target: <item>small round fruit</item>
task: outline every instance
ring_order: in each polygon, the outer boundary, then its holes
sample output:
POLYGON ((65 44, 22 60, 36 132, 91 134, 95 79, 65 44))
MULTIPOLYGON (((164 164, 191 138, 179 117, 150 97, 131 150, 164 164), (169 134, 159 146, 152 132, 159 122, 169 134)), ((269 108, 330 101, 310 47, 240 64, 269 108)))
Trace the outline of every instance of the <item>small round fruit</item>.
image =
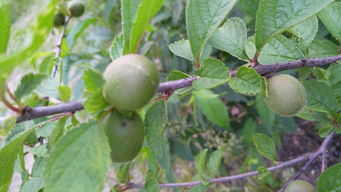
POLYGON ((268 95, 265 99, 265 103, 267 104, 270 109, 279 114, 285 116, 290 116, 295 114, 304 107, 306 100, 306 94, 303 85, 295 78, 289 75, 284 74, 280 74, 273 77, 269 78, 267 82, 268 88, 268 95))
POLYGON ((57 27, 61 26, 65 24, 65 15, 63 13, 59 12, 54 16, 54 26, 57 27))
POLYGON ((131 54, 120 57, 112 62, 106 69, 104 73, 104 78, 106 81, 103 88, 103 95, 105 99, 108 103, 112 105, 119 110, 134 111, 146 105, 155 93, 159 83, 159 73, 155 64, 146 57, 141 55, 131 54))
POLYGON ((69 5, 68 4, 69 9, 68 7, 69 12, 72 17, 79 17, 84 13, 85 9, 84 4, 78 1, 71 1, 69 5))
POLYGON ((294 181, 289 184, 285 190, 285 192, 314 192, 316 191, 314 186, 307 182, 303 180, 296 180, 294 181))
POLYGON ((139 115, 135 112, 130 112, 123 114, 115 111, 103 118, 98 124, 100 128, 103 128, 107 136, 111 150, 111 158, 113 162, 126 162, 134 159, 139 152, 142 146, 144 138, 144 125, 142 120, 139 115))

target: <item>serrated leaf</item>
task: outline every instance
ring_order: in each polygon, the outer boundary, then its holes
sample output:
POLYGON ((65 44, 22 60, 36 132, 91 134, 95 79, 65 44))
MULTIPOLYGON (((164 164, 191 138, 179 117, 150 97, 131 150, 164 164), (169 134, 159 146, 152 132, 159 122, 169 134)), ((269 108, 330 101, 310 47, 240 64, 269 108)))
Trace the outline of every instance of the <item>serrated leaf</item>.
POLYGON ((74 45, 74 44, 76 41, 82 34, 92 23, 96 22, 96 19, 94 18, 86 18, 88 19, 78 21, 76 26, 72 28, 71 29, 71 30, 66 37, 66 40, 68 47, 72 48, 74 45))
POLYGON ((339 41, 341 44, 341 27, 340 23, 341 17, 341 2, 335 2, 333 3, 332 3, 325 8, 321 10, 318 14, 318 16, 322 22, 326 27, 333 37, 339 41))
POLYGON ((194 93, 196 102, 198 106, 201 111, 207 118, 207 119, 211 121, 217 125, 226 129, 230 128, 229 127, 229 116, 225 107, 224 103, 219 99, 218 95, 215 94, 211 91, 202 89, 195 92, 194 93))
POLYGON ((180 57, 184 58, 193 62, 195 59, 193 55, 190 47, 189 40, 179 40, 169 45, 169 48, 172 53, 180 57))
POLYGON ((116 36, 113 41, 111 45, 109 53, 112 60, 114 60, 118 58, 123 55, 124 43, 123 35, 121 34, 120 34, 116 36))
POLYGON ((315 15, 300 23, 298 24, 293 27, 288 29, 287 31, 291 33, 297 37, 301 40, 304 46, 309 46, 315 37, 316 34, 318 29, 318 20, 316 16, 315 15))
POLYGON ((24 192, 39 192, 39 190, 40 190, 44 187, 43 184, 43 178, 37 177, 32 177, 23 184, 21 190, 19 191, 24 192))
POLYGON ((327 112, 334 113, 338 111, 339 110, 336 98, 332 89, 324 83, 313 80, 308 80, 303 83, 304 86, 307 94, 307 107, 314 110, 322 112, 327 112))
POLYGON ((23 150, 23 143, 29 134, 30 135, 34 130, 34 128, 32 128, 25 131, 25 132, 13 139, 4 146, 0 151, 0 192, 4 192, 8 191, 12 178, 14 172, 14 168, 15 162, 19 153, 23 150))
POLYGON ((7 47, 7 45, 9 41, 11 30, 11 8, 9 2, 6 0, 0 3, 0 43, 0 54, 5 53, 6 53, 7 47))
POLYGON ((232 17, 234 18, 229 18, 223 25, 223 26, 217 29, 213 34, 209 41, 210 44, 215 48, 226 52, 242 60, 248 60, 248 58, 245 52, 245 48, 247 39, 247 29, 245 24, 243 20, 237 17, 232 17))
POLYGON ((44 174, 44 190, 51 192, 57 192, 62 191, 69 192, 80 191, 87 192, 100 191, 105 180, 110 161, 110 149, 104 132, 96 126, 95 122, 88 123, 85 123, 69 131, 57 144, 52 147, 51 151, 46 163, 44 174))
POLYGON ((253 119, 249 118, 248 118, 243 127, 243 139, 246 143, 251 144, 253 140, 253 136, 256 130, 257 126, 256 122, 253 119))
POLYGON ((171 71, 167 78, 167 81, 170 81, 182 79, 190 77, 189 75, 181 71, 177 70, 172 70, 174 71, 171 71))
POLYGON ((220 60, 211 58, 206 58, 203 62, 198 72, 200 78, 194 81, 193 83, 193 87, 197 89, 209 89, 215 87, 216 87, 227 82, 228 81, 229 73, 228 69, 220 60))
POLYGON ((59 96, 61 101, 65 102, 69 102, 71 98, 71 88, 67 86, 62 85, 58 87, 59 96))
POLYGON ((102 89, 103 88, 101 88, 87 95, 86 96, 86 100, 84 103, 84 107, 88 112, 93 113, 97 113, 102 111, 105 107, 109 106, 109 105, 106 101, 103 96, 102 89))
POLYGON ((122 31, 124 42, 124 53, 127 53, 129 49, 130 38, 132 29, 132 26, 135 19, 138 8, 139 5, 142 0, 121 0, 121 7, 122 27, 122 31))
POLYGON ((266 43, 273 37, 278 34, 300 23, 319 12, 322 9, 334 0, 318 0, 320 1, 312 0, 261 0, 259 6, 256 18, 256 44, 257 50, 261 50, 266 43))
POLYGON ((271 110, 269 108, 264 101, 265 100, 261 97, 257 97, 256 102, 256 106, 257 112, 259 116, 261 121, 261 125, 262 125, 265 127, 269 134, 272 134, 272 131, 275 119, 275 113, 271 110))
POLYGON ((324 39, 315 39, 311 44, 309 47, 308 54, 308 56, 314 58, 327 57, 334 56, 339 54, 338 50, 338 46, 332 42, 328 40, 324 39))
POLYGON ((96 91, 104 85, 105 81, 103 78, 102 73, 98 71, 93 69, 88 69, 83 72, 83 78, 85 89, 91 93, 96 91))
POLYGON ((317 188, 318 192, 336 192, 341 190, 341 179, 340 181, 341 175, 341 163, 339 163, 335 165, 330 167, 323 172, 319 177, 317 183, 317 188))
POLYGON ((208 151, 209 150, 205 149, 201 151, 200 152, 195 158, 195 164, 197 173, 201 178, 201 179, 205 178, 206 170, 207 153, 208 151))
POLYGON ((25 96, 29 94, 41 84, 42 82, 47 76, 40 74, 35 74, 31 73, 26 75, 21 79, 20 83, 15 92, 15 97, 19 100, 25 96))
POLYGON ((16 67, 24 61, 32 56, 35 52, 35 51, 39 49, 46 39, 50 33, 49 33, 53 25, 54 12, 55 8, 56 1, 50 1, 46 8, 42 9, 42 11, 38 13, 37 19, 32 27, 30 31, 33 32, 31 40, 27 45, 20 49, 18 49, 10 54, 6 55, 7 56, 0 57, 0 70, 1 68, 0 75, 0 90, 3 90, 4 83, 5 79, 12 71, 16 67))
POLYGON ((131 32, 130 36, 129 49, 128 53, 136 53, 138 49, 138 47, 142 37, 146 30, 149 23, 156 13, 161 9, 163 2, 163 0, 141 0, 137 10, 135 19, 133 23, 132 24, 131 32))
POLYGON ((229 84, 232 89, 237 92, 242 94, 251 95, 255 95, 260 93, 265 90, 264 89, 264 82, 265 84, 263 77, 259 74, 252 68, 246 66, 242 66, 238 68, 235 78, 230 79, 229 84))
POLYGON ((264 134, 258 133, 256 133, 253 137, 254 144, 256 145, 256 148, 259 153, 266 158, 270 160, 275 161, 276 159, 276 150, 275 145, 272 139, 268 136, 264 134))
POLYGON ((299 50, 292 39, 289 39, 282 35, 277 35, 271 39, 264 47, 260 53, 259 57, 258 58, 259 63, 263 64, 264 65, 270 65, 272 64, 285 62, 292 61, 302 58, 303 58, 303 55, 299 50))
POLYGON ((207 168, 208 174, 210 178, 217 177, 219 174, 219 170, 223 156, 224 153, 226 149, 226 146, 221 146, 220 148, 210 154, 209 160, 207 164, 207 168))
POLYGON ((223 21, 232 8, 236 2, 236 0, 214 0, 216 1, 208 0, 189 0, 186 9, 186 27, 191 49, 194 56, 196 60, 199 60, 203 49, 204 49, 205 45, 210 37, 223 21))
POLYGON ((167 120, 167 105, 163 100, 154 104, 147 112, 145 117, 146 143, 150 147, 153 160, 156 160, 161 167, 166 170, 167 178, 169 182, 175 182, 174 176, 172 170, 170 152, 169 146, 168 139, 165 138, 165 124, 167 120))

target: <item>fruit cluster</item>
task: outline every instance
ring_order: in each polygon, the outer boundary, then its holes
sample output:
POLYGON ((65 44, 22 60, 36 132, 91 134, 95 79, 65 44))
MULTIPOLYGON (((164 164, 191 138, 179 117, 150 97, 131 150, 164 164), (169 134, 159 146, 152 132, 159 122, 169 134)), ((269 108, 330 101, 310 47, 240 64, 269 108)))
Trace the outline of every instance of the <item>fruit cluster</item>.
POLYGON ((139 152, 142 146, 144 138, 144 125, 143 121, 136 110, 141 108, 147 104, 155 93, 159 83, 159 73, 155 64, 144 56, 135 54, 129 54, 121 57, 113 61, 106 69, 104 73, 104 78, 106 81, 103 87, 103 95, 106 101, 115 109, 98 122, 99 127, 105 131, 111 148, 111 157, 113 162, 124 162, 132 160, 139 152))
MULTIPOLYGON (((80 17, 85 11, 85 7, 83 3, 78 1, 70 1, 67 5, 67 11, 65 11, 68 16, 73 17, 80 17)), ((54 26, 57 27, 63 26, 65 23, 66 16, 65 15, 63 12, 58 12, 54 17, 54 26)))

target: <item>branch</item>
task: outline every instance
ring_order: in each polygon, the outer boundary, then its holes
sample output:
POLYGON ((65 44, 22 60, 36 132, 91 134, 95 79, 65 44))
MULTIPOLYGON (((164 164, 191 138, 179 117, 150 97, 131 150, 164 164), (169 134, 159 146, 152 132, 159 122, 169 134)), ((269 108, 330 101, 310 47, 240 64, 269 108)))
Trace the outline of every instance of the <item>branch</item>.
MULTIPOLYGON (((291 160, 284 162, 280 163, 280 164, 267 168, 267 170, 271 172, 272 171, 279 170, 284 168, 293 166, 301 162, 308 161, 302 168, 299 172, 303 172, 306 168, 304 167, 309 167, 310 164, 319 156, 325 151, 326 151, 328 146, 331 142, 333 137, 336 134, 332 131, 324 140, 319 148, 319 149, 314 152, 305 154, 301 156, 291 160)), ((213 178, 208 180, 209 183, 221 183, 245 178, 258 175, 260 173, 257 171, 252 171, 246 173, 229 176, 223 177, 213 178)), ((200 181, 193 181, 193 182, 171 183, 158 184, 160 185, 158 186, 162 188, 183 187, 192 187, 197 185, 204 184, 200 181)), ((138 188, 142 188, 145 186, 142 184, 138 184, 130 183, 126 189, 138 188)), ((291 183, 292 180, 289 179, 291 183)), ((284 188, 287 186, 286 184, 284 188)))
MULTIPOLYGON (((334 138, 335 132, 333 131, 329 133, 329 134, 324 140, 319 148, 311 157, 308 162, 305 163, 304 166, 289 179, 288 180, 282 187, 278 192, 283 192, 290 182, 291 182, 297 178, 306 171, 307 171, 309 167, 313 164, 320 155, 325 156, 323 155, 327 152, 328 148, 328 145, 331 143, 333 136, 334 138)), ((324 158, 326 157, 322 157, 324 158)), ((322 161, 324 161, 323 159, 322 161)), ((324 166, 323 164, 322 166, 324 166)))
MULTIPOLYGON (((325 65, 333 63, 337 61, 341 60, 341 55, 336 55, 338 56, 333 56, 324 58, 302 59, 296 61, 292 61, 278 64, 270 65, 258 65, 254 68, 259 74, 264 75, 270 73, 277 72, 285 70, 298 68, 305 67, 309 67, 325 65)), ((40 107, 27 110, 23 115, 18 118, 17 122, 20 122, 37 118, 49 115, 57 114, 58 113, 73 112, 85 109, 82 105, 82 101, 75 101, 69 103, 61 104, 53 106, 40 107)), ((193 81, 201 77, 198 76, 194 76, 196 77, 191 77, 179 80, 172 81, 160 83, 158 88, 158 92, 173 91, 182 88, 191 86, 193 81)), ((237 70, 231 70, 230 72, 232 76, 235 76, 237 70)))
MULTIPOLYGON (((67 17, 63 26, 62 31, 59 38, 57 43, 56 48, 55 58, 56 58, 60 57, 62 46, 63 39, 65 38, 66 30, 69 22, 71 18, 72 17, 67 17)), ((51 77, 55 77, 58 70, 58 63, 55 63, 52 70, 51 77)))

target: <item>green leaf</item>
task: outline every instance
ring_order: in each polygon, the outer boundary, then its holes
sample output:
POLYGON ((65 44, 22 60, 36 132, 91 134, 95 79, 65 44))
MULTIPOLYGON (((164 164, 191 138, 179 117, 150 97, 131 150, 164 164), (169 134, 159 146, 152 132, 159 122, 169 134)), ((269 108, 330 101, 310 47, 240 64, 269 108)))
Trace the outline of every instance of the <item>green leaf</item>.
POLYGON ((309 46, 315 37, 316 34, 318 29, 318 20, 316 16, 315 15, 300 23, 298 24, 287 30, 287 31, 291 33, 297 37, 301 40, 302 40, 304 46, 309 46))
POLYGON ((314 110, 322 112, 327 112, 336 113, 339 109, 336 98, 332 89, 324 83, 313 80, 308 80, 303 83, 304 86, 306 90, 307 96, 307 107, 314 110))
POLYGON ((23 150, 23 143, 27 137, 29 135, 33 132, 35 127, 27 130, 23 133, 19 135, 6 144, 0 151, 0 192, 4 192, 8 191, 12 178, 14 172, 14 168, 15 162, 19 153, 23 150))
POLYGON ((9 2, 6 0, 2 0, 4 1, 0 2, 0 39, 0 54, 5 53, 6 53, 7 47, 7 45, 9 41, 11 30, 11 10, 9 2))
POLYGON ((102 89, 103 88, 101 88, 87 95, 86 96, 86 100, 84 103, 84 107, 88 112, 92 113, 96 113, 100 112, 106 107, 109 105, 106 101, 103 96, 102 89))
POLYGON ((131 33, 130 38, 129 49, 128 53, 136 53, 138 49, 138 47, 143 35, 144 34, 149 23, 156 13, 161 9, 163 2, 163 0, 141 0, 141 2, 139 5, 134 22, 132 24, 131 33))
POLYGON ((213 91, 207 90, 202 89, 195 92, 194 91, 195 96, 196 104, 197 102, 199 108, 206 117, 211 121, 217 125, 226 129, 230 128, 229 127, 229 116, 224 104, 217 95, 212 92, 213 91))
POLYGON ((135 21, 136 14, 141 1, 143 0, 121 0, 121 7, 122 27, 122 31, 124 42, 124 53, 127 53, 129 49, 130 38, 132 29, 133 22, 135 21))
POLYGON ((43 184, 43 178, 39 177, 33 177, 31 178, 23 184, 23 185, 20 191, 23 192, 39 192, 39 190, 40 190, 44 187, 43 184))
POLYGON ((272 134, 272 131, 275 119, 275 113, 271 110, 269 108, 264 101, 265 100, 261 97, 257 97, 256 102, 256 108, 261 121, 261 123, 267 130, 269 134, 272 134))
POLYGON ((224 152, 226 151, 226 146, 220 146, 219 149, 215 151, 210 154, 209 160, 207 164, 207 168, 208 174, 210 178, 217 177, 219 175, 219 171, 220 167, 224 152))
POLYGON ((339 64, 332 64, 328 69, 328 70, 330 73, 329 80, 329 84, 331 85, 335 85, 341 82, 341 65, 339 64))
POLYGON ((265 83, 264 78, 254 70, 254 69, 247 66, 242 66, 240 67, 239 67, 236 73, 236 77, 235 78, 231 78, 229 82, 230 87, 235 91, 242 94, 251 95, 255 95, 260 93, 264 91, 265 83))
POLYGON ((166 127, 165 125, 167 121, 167 110, 165 101, 160 101, 151 106, 147 113, 145 117, 146 139, 146 144, 150 147, 153 158, 158 162, 160 166, 166 170, 167 178, 169 182, 175 182, 174 176, 172 170, 170 151, 169 146, 168 139, 165 138, 165 133, 166 127))
POLYGON ((198 185, 193 187, 192 187, 189 192, 207 192, 209 187, 210 186, 204 185, 198 185))
POLYGON ((46 163, 44 174, 44 190, 51 192, 58 192, 62 191, 67 192, 81 191, 86 192, 100 191, 105 180, 110 161, 110 149, 104 132, 96 126, 95 122, 91 122, 82 124, 78 127, 71 130, 52 147, 51 151, 46 163))
POLYGON ((198 61, 207 42, 210 37, 223 21, 232 8, 236 2, 236 0, 214 0, 216 1, 208 0, 189 0, 186 9, 186 27, 191 49, 196 61, 198 61))
POLYGON ((75 42, 92 23, 96 22, 96 19, 94 18, 87 18, 87 19, 80 21, 78 21, 76 26, 70 29, 72 30, 67 34, 66 40, 68 47, 72 48, 73 47, 75 42))
POLYGON ((27 45, 20 49, 20 48, 8 55, 0 58, 0 70, 1 68, 0 75, 0 90, 1 90, 6 77, 10 74, 15 67, 32 56, 41 46, 45 41, 48 36, 53 25, 54 14, 55 6, 56 1, 50 1, 47 7, 42 9, 42 10, 39 14, 35 23, 32 27, 30 31, 33 32, 31 40, 27 45))
POLYGON ((83 72, 83 78, 85 89, 91 93, 95 92, 104 85, 105 81, 102 76, 101 72, 98 71, 93 69, 88 69, 83 72))
POLYGON ((248 118, 243 127, 243 139, 246 143, 251 144, 253 141, 253 136, 256 130, 257 126, 256 122, 253 119, 249 118, 248 118))
POLYGON ((206 178, 206 168, 207 154, 208 150, 206 149, 205 149, 201 151, 200 152, 195 158, 195 164, 197 172, 197 173, 201 178, 202 179, 206 178))
POLYGON ((253 137, 254 144, 256 145, 257 150, 261 155, 270 160, 275 161, 276 159, 276 150, 275 145, 272 139, 268 136, 264 134, 258 133, 256 133, 253 137))
POLYGON ((327 57, 334 56, 339 54, 338 50, 338 46, 332 42, 328 40, 324 39, 315 39, 311 44, 309 47, 308 53, 308 57, 314 58, 327 57))
POLYGON ((122 34, 118 34, 120 35, 117 35, 114 39, 110 48, 110 49, 109 53, 112 60, 114 60, 118 58, 123 55, 124 43, 123 35, 122 34))
POLYGON ((341 163, 339 163, 335 165, 330 167, 323 172, 319 177, 317 183, 317 188, 318 192, 336 192, 341 190, 341 179, 340 181, 341 175, 341 163))
POLYGON ((299 50, 292 39, 288 39, 284 36, 279 34, 272 38, 264 47, 260 53, 258 60, 261 64, 266 65, 270 65, 272 64, 285 62, 289 61, 293 61, 298 59, 303 58, 303 55, 299 50))
POLYGON ((167 81, 170 81, 182 79, 190 77, 189 75, 185 73, 178 70, 175 70, 171 71, 167 78, 167 81))
POLYGON ((261 0, 259 6, 256 18, 256 47, 259 52, 263 47, 271 38, 300 23, 319 12, 322 9, 334 0, 318 0, 320 1, 312 0, 261 0))
POLYGON ((245 52, 245 48, 247 39, 247 29, 245 24, 243 20, 237 17, 233 17, 235 18, 230 18, 225 22, 223 26, 217 29, 213 34, 209 41, 210 44, 215 48, 226 52, 242 60, 248 60, 248 58, 245 52))
POLYGON ((21 79, 20 83, 15 92, 15 97, 19 100, 23 98, 25 96, 29 94, 34 90, 45 80, 47 76, 45 75, 39 74, 35 74, 31 73, 26 75, 21 79))
POLYGON ((180 57, 184 58, 193 62, 194 62, 195 59, 192 53, 189 42, 188 40, 179 40, 169 45, 169 48, 172 53, 180 57))
POLYGON ((326 27, 333 37, 339 41, 341 44, 341 27, 340 23, 341 17, 341 2, 335 2, 333 3, 332 3, 325 8, 320 11, 318 15, 318 16, 322 22, 326 27))
POLYGON ((69 102, 71 98, 71 88, 67 86, 62 85, 58 87, 59 96, 61 101, 65 102, 69 102))
POLYGON ((203 62, 198 72, 200 78, 196 80, 193 82, 193 86, 197 89, 207 89, 211 88, 216 87, 227 82, 228 81, 229 73, 228 69, 220 60, 211 58, 206 58, 203 62))

